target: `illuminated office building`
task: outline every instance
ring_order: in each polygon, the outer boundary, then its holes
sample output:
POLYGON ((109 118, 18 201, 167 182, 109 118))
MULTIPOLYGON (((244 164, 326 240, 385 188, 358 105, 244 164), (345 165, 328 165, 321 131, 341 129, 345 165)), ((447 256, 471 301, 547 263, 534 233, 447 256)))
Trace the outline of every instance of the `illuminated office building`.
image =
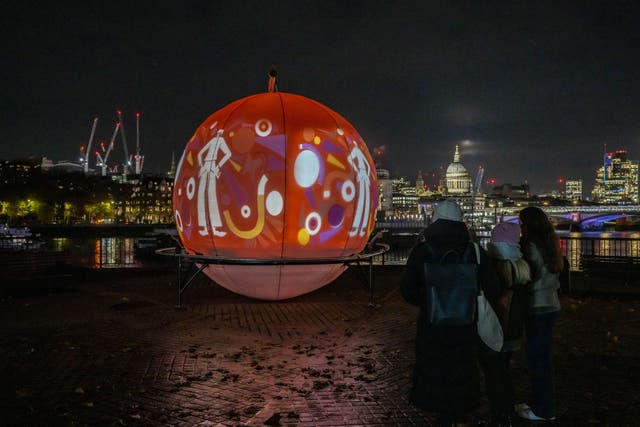
POLYGON ((638 161, 634 160, 628 160, 626 150, 618 150, 613 153, 605 153, 603 164, 596 172, 596 180, 592 194, 595 201, 602 203, 619 204, 638 204, 638 161))
POLYGON ((377 177, 379 190, 380 204, 379 202, 380 210, 384 212, 388 212, 392 210, 393 204, 393 183, 390 177, 389 170, 381 168, 377 168, 377 177))
POLYGON ((583 196, 582 193, 582 182, 581 178, 576 180, 566 180, 565 185, 565 191, 566 199, 574 201, 582 200, 583 196))
POLYGON ((412 185, 410 181, 404 177, 392 179, 392 214, 401 214, 409 212, 417 212, 418 201, 419 197, 418 197, 415 185, 412 185))
POLYGON ((422 195, 425 191, 425 186, 423 177, 421 172, 420 170, 416 179, 416 190, 417 194, 422 195))

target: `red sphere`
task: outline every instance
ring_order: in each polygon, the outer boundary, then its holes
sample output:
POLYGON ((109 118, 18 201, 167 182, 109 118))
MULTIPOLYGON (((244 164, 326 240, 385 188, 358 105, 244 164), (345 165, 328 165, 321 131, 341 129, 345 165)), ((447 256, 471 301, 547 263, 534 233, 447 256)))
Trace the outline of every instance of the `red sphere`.
MULTIPOLYGON (((326 258, 357 254, 363 250, 373 228, 379 201, 375 166, 364 142, 353 126, 340 115, 322 104, 302 96, 279 92, 269 92, 240 99, 215 112, 200 125, 186 146, 176 174, 173 198, 176 225, 186 252, 210 257, 256 259, 326 258)), ((255 298, 276 300, 293 297, 316 289, 335 279, 347 268, 340 264, 263 266, 212 265, 203 270, 214 281, 235 292, 255 298)))

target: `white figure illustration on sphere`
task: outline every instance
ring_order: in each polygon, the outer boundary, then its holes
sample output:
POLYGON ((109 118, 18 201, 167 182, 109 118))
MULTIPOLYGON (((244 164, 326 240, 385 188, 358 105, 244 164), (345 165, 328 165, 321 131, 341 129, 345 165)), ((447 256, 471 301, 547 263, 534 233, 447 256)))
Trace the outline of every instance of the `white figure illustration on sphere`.
POLYGON ((370 166, 364 154, 354 142, 355 146, 349 155, 348 160, 356 173, 356 180, 358 183, 358 196, 356 210, 354 217, 351 231, 349 233, 350 236, 354 236, 359 233, 360 236, 365 236, 368 222, 368 215, 370 207, 370 166))
POLYGON ((208 209, 211 230, 215 236, 223 236, 227 233, 217 230, 222 224, 218 204, 216 189, 216 183, 221 174, 221 167, 231 158, 231 153, 222 135, 224 130, 219 130, 215 136, 198 152, 199 178, 197 205, 198 215, 198 224, 201 228, 198 233, 203 236, 208 235, 209 231, 207 227, 206 218, 206 210, 208 209), (223 154, 222 158, 217 159, 221 150, 223 154), (205 200, 205 187, 207 191, 205 200))

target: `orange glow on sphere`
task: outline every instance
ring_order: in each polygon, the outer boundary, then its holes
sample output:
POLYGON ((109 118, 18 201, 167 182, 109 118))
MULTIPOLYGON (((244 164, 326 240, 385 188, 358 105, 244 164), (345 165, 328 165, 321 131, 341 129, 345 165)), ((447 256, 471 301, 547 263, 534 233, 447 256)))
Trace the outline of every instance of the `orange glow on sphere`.
MULTIPOLYGON (((173 200, 176 225, 186 252, 213 257, 254 259, 297 259, 338 257, 356 254, 363 250, 373 229, 379 201, 375 166, 364 142, 354 127, 340 115, 322 104, 300 95, 278 92, 269 92, 240 99, 215 112, 202 123, 187 144, 176 173, 173 200)), ((340 264, 280 265, 268 266, 211 264, 203 271, 213 280, 231 291, 254 298, 276 300, 294 297, 314 290, 336 279, 347 268, 340 264)))

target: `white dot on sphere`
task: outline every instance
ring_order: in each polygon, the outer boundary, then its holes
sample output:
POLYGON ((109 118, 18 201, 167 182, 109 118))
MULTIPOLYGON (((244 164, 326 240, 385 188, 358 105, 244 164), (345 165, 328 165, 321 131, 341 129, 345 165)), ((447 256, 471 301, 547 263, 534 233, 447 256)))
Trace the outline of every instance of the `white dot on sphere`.
POLYGON ((251 214, 251 208, 247 205, 243 205, 241 208, 241 214, 244 218, 248 218, 251 214))
POLYGON ((303 150, 298 155, 295 161, 294 168, 294 178, 300 187, 307 188, 314 184, 319 176, 320 166, 319 160, 315 154, 309 150, 303 150))
POLYGON ((182 232, 183 230, 183 225, 182 221, 181 216, 178 210, 176 210, 175 213, 175 221, 177 229, 182 232))
POLYGON ((272 124, 269 120, 265 119, 260 119, 262 120, 257 121, 254 127, 256 134, 262 137, 266 137, 267 136, 271 133, 272 129, 272 124), (265 129, 261 129, 263 124, 267 126, 266 127, 265 129))
POLYGON ((178 195, 181 196, 182 194, 182 190, 180 187, 178 190, 178 195))
POLYGON ((283 199, 281 195, 278 191, 272 191, 267 195, 266 204, 266 208, 269 214, 273 216, 278 215, 282 211, 283 207, 283 199))
POLYGON ((325 199, 330 198, 331 194, 330 190, 326 190, 323 192, 323 196, 325 199))
POLYGON ((355 187, 354 183, 350 180, 348 180, 343 183, 341 191, 342 196, 345 201, 349 202, 354 199, 355 193, 355 187))
POLYGON ((340 135, 344 135, 344 133, 342 129, 341 128, 337 128, 337 133, 340 135))
POLYGON ((195 193, 195 180, 192 176, 188 181, 186 187, 187 198, 190 200, 192 199, 195 193))
POLYGON ((305 228, 309 234, 310 235, 312 236, 317 234, 320 230, 322 223, 322 221, 320 215, 316 212, 311 212, 307 217, 305 221, 305 228), (315 221, 315 226, 313 229, 311 226, 312 221, 315 221))

